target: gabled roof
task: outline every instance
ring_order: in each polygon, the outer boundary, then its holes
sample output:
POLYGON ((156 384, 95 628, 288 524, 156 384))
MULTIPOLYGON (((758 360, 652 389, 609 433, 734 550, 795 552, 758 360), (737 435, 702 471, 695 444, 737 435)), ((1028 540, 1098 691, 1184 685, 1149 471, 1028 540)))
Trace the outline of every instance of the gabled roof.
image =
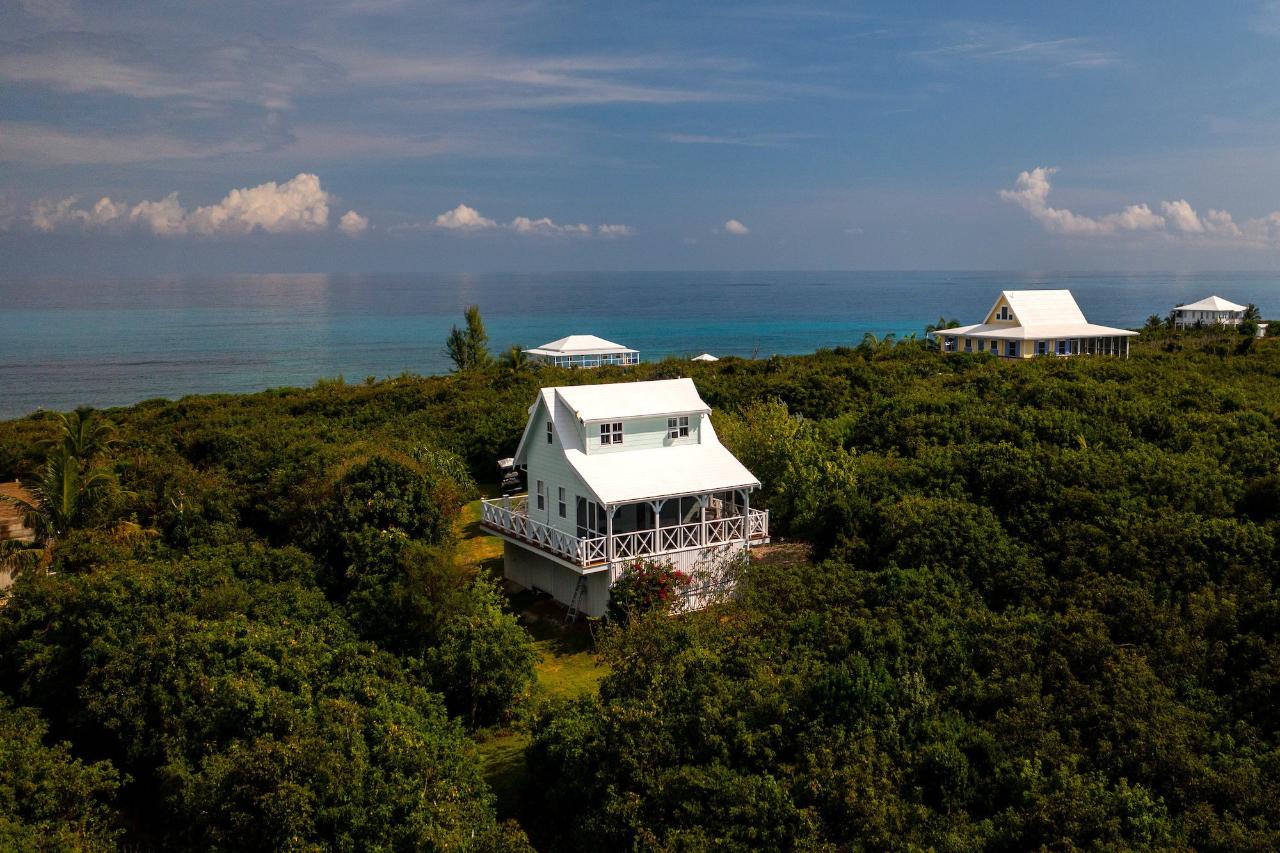
MULTIPOLYGON (((1007 301, 1019 324, 1025 326, 1075 324, 1083 324, 1088 323, 1069 290, 1029 290, 1003 291, 1001 297, 1007 301)), ((998 298, 992 309, 1000 303, 998 298)))
POLYGON ((939 329, 932 333, 936 337, 951 335, 962 335, 995 339, 1017 340, 1092 337, 1138 336, 1138 332, 1086 323, 1053 323, 1029 327, 1016 325, 1012 326, 996 324, 977 324, 951 328, 939 329))
POLYGON ((543 388, 528 410, 529 418, 514 457, 518 464, 524 464, 526 444, 534 427, 534 416, 541 405, 551 416, 560 447, 571 448, 580 443, 569 420, 586 422, 679 414, 708 414, 711 408, 700 398, 692 379, 680 379, 543 388))
POLYGON ((608 341, 593 335, 571 335, 528 350, 526 352, 542 355, 571 355, 589 353, 630 353, 635 351, 616 343, 608 341))
POLYGON ((567 460, 584 483, 602 504, 614 504, 760 486, 759 481, 718 440, 705 443, 616 453, 587 455, 573 449, 566 453, 567 460))
POLYGON ((989 317, 1003 298, 1007 301, 1015 317, 1016 324, 1011 326, 1006 323, 984 323, 937 330, 932 333, 935 337, 950 335, 967 335, 990 338, 1009 339, 1048 339, 1084 337, 1136 336, 1137 332, 1088 323, 1069 290, 1041 290, 1037 291, 1004 291, 988 312, 989 317))
POLYGON ((1177 306, 1179 310, 1229 311, 1243 311, 1248 307, 1231 302, 1216 295, 1212 295, 1194 303, 1177 306))
POLYGON ((709 412, 710 408, 701 398, 692 380, 687 378, 680 379, 555 387, 551 389, 577 419, 584 422, 652 416, 709 412))

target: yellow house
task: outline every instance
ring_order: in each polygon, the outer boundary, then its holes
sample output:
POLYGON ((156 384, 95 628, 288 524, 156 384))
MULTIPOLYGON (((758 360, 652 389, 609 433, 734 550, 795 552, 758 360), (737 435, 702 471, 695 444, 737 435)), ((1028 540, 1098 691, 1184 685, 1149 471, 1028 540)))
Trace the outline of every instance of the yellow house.
POLYGON ((1039 290, 1035 291, 1003 291, 981 324, 938 330, 933 333, 944 352, 986 352, 1007 358, 1030 358, 1038 356, 1111 355, 1128 357, 1129 339, 1139 334, 1133 331, 1096 325, 1088 322, 1068 290, 1039 290))

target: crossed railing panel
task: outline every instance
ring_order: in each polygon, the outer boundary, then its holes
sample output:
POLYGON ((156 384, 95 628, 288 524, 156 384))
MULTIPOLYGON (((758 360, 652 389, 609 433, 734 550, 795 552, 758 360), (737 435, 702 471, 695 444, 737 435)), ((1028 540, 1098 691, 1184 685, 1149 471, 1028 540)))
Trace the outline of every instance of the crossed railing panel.
POLYGON ((616 534, 612 537, 613 553, 609 553, 609 536, 585 538, 578 537, 527 516, 527 495, 515 498, 482 502, 482 524, 510 534, 582 566, 594 565, 611 560, 624 560, 692 548, 727 544, 748 539, 768 538, 768 511, 750 510, 746 516, 738 515, 662 528, 616 534))

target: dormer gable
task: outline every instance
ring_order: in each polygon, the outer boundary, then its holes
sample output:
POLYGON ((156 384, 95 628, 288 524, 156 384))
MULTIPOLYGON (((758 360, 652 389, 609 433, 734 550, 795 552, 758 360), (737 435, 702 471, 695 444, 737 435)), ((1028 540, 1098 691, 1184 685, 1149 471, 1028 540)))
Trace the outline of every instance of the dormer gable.
POLYGON ((699 443, 703 425, 710 410, 689 378, 643 382, 553 387, 542 389, 529 410, 529 418, 515 456, 516 464, 527 464, 530 443, 548 441, 562 451, 574 449, 586 454, 682 445, 699 443))

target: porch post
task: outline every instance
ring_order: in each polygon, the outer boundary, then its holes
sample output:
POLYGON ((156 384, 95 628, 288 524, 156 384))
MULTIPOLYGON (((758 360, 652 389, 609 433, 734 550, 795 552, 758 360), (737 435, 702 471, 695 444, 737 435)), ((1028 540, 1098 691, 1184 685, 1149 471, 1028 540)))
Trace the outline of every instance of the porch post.
POLYGON ((657 555, 661 550, 661 532, 660 534, 661 519, 660 515, 662 509, 665 504, 665 500, 651 501, 650 504, 654 512, 653 548, 652 553, 657 555))
POLYGON ((743 489, 744 511, 744 528, 743 532, 744 536, 744 543, 749 545, 750 539, 750 500, 749 502, 750 489, 743 489))
POLYGON ((617 507, 609 504, 606 508, 607 513, 606 534, 606 558, 610 566, 610 571, 612 571, 612 565, 614 560, 615 552, 613 528, 614 515, 617 507))
POLYGON ((699 545, 705 546, 707 537, 706 532, 706 510, 709 499, 709 495, 704 493, 698 497, 700 506, 699 545))

